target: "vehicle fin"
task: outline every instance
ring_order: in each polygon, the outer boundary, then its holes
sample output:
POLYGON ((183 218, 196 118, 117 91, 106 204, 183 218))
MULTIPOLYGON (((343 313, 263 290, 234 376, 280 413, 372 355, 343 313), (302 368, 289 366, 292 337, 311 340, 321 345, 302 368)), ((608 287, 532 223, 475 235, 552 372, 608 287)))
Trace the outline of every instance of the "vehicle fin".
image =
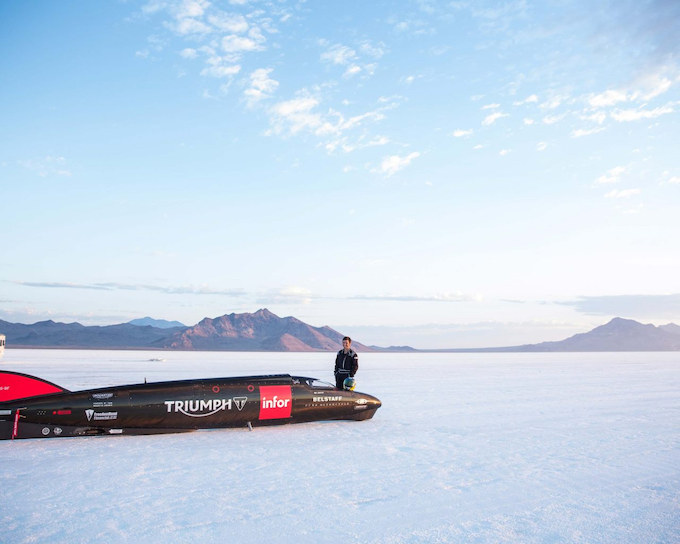
POLYGON ((6 371, 0 371, 0 402, 6 402, 20 399, 40 396, 58 393, 69 393, 70 391, 45 380, 32 376, 24 374, 6 371))

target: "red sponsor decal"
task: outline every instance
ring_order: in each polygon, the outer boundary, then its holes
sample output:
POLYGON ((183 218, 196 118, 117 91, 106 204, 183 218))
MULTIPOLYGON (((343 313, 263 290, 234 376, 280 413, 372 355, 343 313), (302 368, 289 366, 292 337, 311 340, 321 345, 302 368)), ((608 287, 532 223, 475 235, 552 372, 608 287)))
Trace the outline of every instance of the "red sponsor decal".
POLYGON ((44 395, 63 392, 63 389, 55 385, 40 379, 25 375, 6 372, 0 372, 0 402, 14 400, 28 397, 44 395))
POLYGON ((72 413, 73 412, 69 409, 65 409, 61 410, 53 411, 53 415, 71 415, 72 413))
POLYGON ((260 386, 260 407, 259 420, 271 419, 291 418, 292 398, 292 392, 290 386, 260 386))

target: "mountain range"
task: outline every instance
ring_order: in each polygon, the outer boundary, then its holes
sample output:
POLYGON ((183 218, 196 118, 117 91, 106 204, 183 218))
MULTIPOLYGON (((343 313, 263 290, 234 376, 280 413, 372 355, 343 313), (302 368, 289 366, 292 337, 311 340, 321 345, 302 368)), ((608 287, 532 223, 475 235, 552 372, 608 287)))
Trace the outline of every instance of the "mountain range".
MULTIPOLYGON (((313 327, 293 317, 279 317, 265 308, 253 313, 230 314, 215 318, 205 318, 195 325, 188 327, 176 321, 155 320, 148 317, 121 324, 105 326, 87 326, 77 323, 60 323, 50 320, 27 325, 0 320, 0 333, 6 334, 8 348, 135 349, 310 352, 315 351, 334 351, 340 349, 343 334, 327 326, 313 327)), ((417 350, 408 346, 389 347, 367 346, 355 340, 352 346, 359 352, 407 351, 470 352, 558 352, 581 351, 680 351, 680 326, 672 323, 660 326, 640 323, 631 319, 614 318, 609 322, 588 332, 575 335, 564 340, 498 348, 430 350, 417 350)))

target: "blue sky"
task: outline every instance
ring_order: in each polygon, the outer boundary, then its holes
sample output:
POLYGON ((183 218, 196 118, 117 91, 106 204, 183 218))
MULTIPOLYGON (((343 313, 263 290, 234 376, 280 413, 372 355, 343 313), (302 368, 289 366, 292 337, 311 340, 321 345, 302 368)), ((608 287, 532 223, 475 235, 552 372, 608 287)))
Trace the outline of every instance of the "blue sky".
POLYGON ((45 319, 109 325, 148 315, 193 324, 203 318, 267 308, 280 316, 293 315, 312 325, 329 325, 368 344, 426 347, 496 346, 561 339, 619 316, 660 324, 680 320, 680 152, 680 4, 673 1, 547 2, 222 2, 164 0, 77 2, 4 2, 0 4, 0 226, 4 240, 0 263, 0 320, 29 323, 45 319))

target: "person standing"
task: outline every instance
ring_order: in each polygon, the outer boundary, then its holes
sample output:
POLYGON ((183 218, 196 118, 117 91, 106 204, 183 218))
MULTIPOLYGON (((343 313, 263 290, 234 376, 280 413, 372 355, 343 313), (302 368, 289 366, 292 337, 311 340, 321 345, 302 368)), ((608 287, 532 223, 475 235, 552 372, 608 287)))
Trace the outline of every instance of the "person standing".
POLYGON ((354 376, 358 369, 358 355, 351 347, 351 337, 345 336, 342 341, 343 348, 337 354, 335 362, 335 368, 334 372, 336 381, 336 387, 339 389, 343 389, 343 383, 346 378, 354 376))

